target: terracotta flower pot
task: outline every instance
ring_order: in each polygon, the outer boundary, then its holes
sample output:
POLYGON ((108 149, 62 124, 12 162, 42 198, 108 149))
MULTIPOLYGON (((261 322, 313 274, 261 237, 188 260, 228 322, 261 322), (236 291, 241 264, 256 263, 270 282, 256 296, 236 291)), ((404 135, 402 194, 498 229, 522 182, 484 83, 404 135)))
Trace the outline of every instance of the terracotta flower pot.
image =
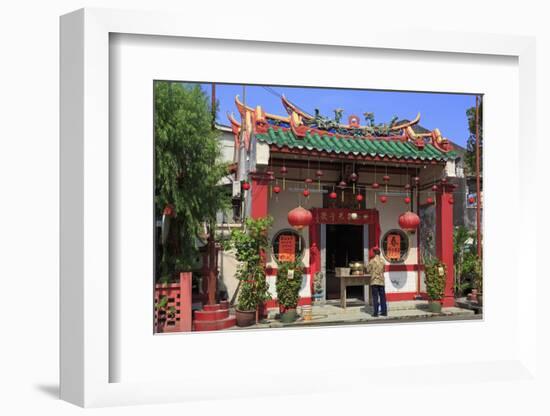
POLYGON ((252 325, 256 323, 256 310, 244 311, 242 311, 238 309, 235 310, 236 322, 237 326, 242 327, 247 327, 252 325))

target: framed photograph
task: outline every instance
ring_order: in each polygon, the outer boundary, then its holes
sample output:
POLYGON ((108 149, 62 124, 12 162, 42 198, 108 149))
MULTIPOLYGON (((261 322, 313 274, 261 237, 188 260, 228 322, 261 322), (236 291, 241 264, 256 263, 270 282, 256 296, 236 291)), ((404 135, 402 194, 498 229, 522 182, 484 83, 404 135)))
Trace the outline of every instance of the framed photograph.
POLYGON ((534 303, 516 290, 522 264, 521 282, 535 289, 537 276, 530 246, 536 239, 536 217, 523 198, 535 186, 528 178, 529 151, 518 144, 522 137, 535 137, 535 45, 531 38, 460 33, 407 32, 375 26, 332 33, 296 28, 281 32, 272 21, 247 36, 235 35, 229 21, 212 27, 194 22, 182 27, 181 17, 174 14, 85 9, 61 17, 61 398, 84 407, 276 395, 351 392, 362 388, 410 390, 436 377, 443 383, 534 379, 537 324, 526 318, 534 303), (510 212, 520 233, 510 236, 510 212), (475 345, 475 354, 463 354, 475 345))

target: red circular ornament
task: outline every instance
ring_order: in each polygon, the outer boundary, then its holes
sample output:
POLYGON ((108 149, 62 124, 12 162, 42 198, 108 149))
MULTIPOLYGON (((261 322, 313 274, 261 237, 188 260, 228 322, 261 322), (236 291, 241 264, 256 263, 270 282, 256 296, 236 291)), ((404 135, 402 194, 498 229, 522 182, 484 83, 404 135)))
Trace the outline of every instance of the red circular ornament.
POLYGON ((411 200, 410 197, 405 197, 404 200, 405 203, 408 204, 412 201, 411 200))
POLYGON ((383 195, 382 194, 379 199, 381 203, 386 203, 387 201, 387 196, 383 195))
POLYGON ((429 197, 426 199, 426 203, 429 204, 433 204, 434 201, 433 198, 429 197))
POLYGON ((350 178, 349 176, 350 181, 354 182, 358 179, 358 175, 354 172, 352 174, 351 172, 350 178))
POLYGON ((304 208, 300 206, 295 208, 288 213, 288 221, 290 225, 299 230, 306 226, 310 225, 312 223, 313 219, 312 213, 308 210, 304 208))
POLYGON ((413 177, 413 181, 417 184, 419 183, 420 179, 418 176, 414 176, 416 177, 413 177))
POLYGON ((174 213, 173 207, 171 205, 167 205, 164 209, 163 211, 163 215, 168 216, 172 216, 174 213))
POLYGON ((390 180, 390 176, 388 175, 384 175, 383 177, 383 181, 386 182, 388 182, 390 180))
POLYGON ((242 188, 245 190, 249 190, 250 188, 250 183, 249 183, 245 181, 244 183, 243 181, 242 188))
POLYGON ((420 223, 420 219, 417 214, 412 212, 408 211, 402 214, 401 214, 398 220, 399 226, 404 230, 411 233, 414 233, 418 227, 420 223))
POLYGON ((377 189, 381 186, 376 182, 375 182, 370 186, 374 189, 377 189))
POLYGON ((288 168, 287 168, 284 166, 283 165, 280 169, 280 173, 284 175, 285 174, 288 172, 288 168))
POLYGON ((437 185, 433 185, 431 189, 433 190, 431 191, 435 191, 434 192, 438 190, 438 189, 437 185))
POLYGON ((345 181, 341 181, 338 186, 338 187, 342 189, 346 187, 346 185, 347 185, 345 181))
POLYGON ((405 184, 404 187, 404 189, 409 190, 411 189, 411 185, 409 184, 405 184))
POLYGON ((303 192, 303 194, 306 198, 307 197, 310 195, 310 191, 307 189, 306 188, 303 192))
POLYGON ((316 172, 316 176, 318 177, 322 177, 323 175, 323 171, 321 170, 317 170, 316 172))
POLYGON ((333 192, 330 193, 329 196, 330 199, 336 199, 337 197, 337 193, 333 191, 333 192))
POLYGON ((442 185, 443 184, 447 183, 447 178, 442 178, 441 181, 442 185))
POLYGON ((358 194, 356 197, 356 200, 359 202, 363 201, 364 198, 362 194, 358 194))
POLYGON ((273 187, 273 192, 277 193, 276 194, 280 193, 281 189, 280 186, 277 185, 273 187))

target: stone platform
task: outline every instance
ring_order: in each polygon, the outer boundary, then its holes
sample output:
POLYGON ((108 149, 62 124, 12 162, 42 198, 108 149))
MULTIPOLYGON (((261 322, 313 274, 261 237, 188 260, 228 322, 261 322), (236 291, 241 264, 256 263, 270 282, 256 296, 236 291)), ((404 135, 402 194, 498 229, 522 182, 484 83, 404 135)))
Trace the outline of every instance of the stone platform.
MULTIPOLYGON (((358 324, 401 322, 417 322, 451 320, 482 319, 482 315, 471 310, 459 307, 451 307, 443 308, 441 313, 433 313, 428 310, 428 300, 388 302, 388 316, 372 317, 372 307, 359 304, 356 300, 348 299, 348 305, 346 309, 341 308, 339 301, 329 301, 323 305, 314 304, 312 310, 312 319, 307 321, 301 317, 293 323, 283 324, 272 315, 269 319, 248 328, 234 328, 238 329, 295 327, 358 324)), ((298 314, 302 309, 298 307, 298 314)))

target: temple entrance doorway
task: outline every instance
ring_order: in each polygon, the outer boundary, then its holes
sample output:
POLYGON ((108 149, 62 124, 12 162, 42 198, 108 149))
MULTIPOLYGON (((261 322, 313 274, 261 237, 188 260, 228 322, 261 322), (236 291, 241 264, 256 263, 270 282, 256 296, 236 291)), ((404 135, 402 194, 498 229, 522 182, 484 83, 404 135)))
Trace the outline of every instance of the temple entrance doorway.
MULTIPOLYGON (((336 224, 326 224, 326 263, 325 267, 326 275, 326 300, 340 299, 340 281, 336 274, 336 267, 348 267, 351 262, 358 261, 364 263, 364 225, 336 224)), ((363 300, 363 287, 362 286, 348 287, 347 296, 348 300, 358 299, 363 300)))

